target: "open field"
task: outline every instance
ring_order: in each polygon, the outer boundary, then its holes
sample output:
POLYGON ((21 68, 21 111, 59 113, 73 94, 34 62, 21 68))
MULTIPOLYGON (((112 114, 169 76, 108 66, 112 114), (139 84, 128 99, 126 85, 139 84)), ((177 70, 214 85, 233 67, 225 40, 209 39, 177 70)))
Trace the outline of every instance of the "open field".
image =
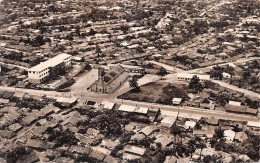
POLYGON ((172 104, 172 100, 175 96, 175 98, 180 98, 187 97, 187 95, 182 85, 176 84, 171 84, 163 82, 151 82, 153 83, 146 84, 140 87, 140 92, 135 92, 131 91, 127 92, 126 93, 119 96, 118 98, 123 99, 131 100, 135 101, 148 102, 154 103, 154 102, 162 104, 166 104, 170 105, 172 104))

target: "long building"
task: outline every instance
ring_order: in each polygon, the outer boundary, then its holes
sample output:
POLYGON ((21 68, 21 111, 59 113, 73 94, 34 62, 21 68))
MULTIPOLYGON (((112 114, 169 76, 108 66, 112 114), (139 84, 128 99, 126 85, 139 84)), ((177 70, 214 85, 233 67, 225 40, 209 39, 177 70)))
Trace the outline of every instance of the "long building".
POLYGON ((70 67, 71 65, 71 55, 63 53, 59 55, 52 58, 33 67, 28 70, 28 79, 30 83, 41 83, 46 80, 53 75, 58 75, 59 71, 64 68, 66 67, 70 67))
POLYGON ((202 82, 210 80, 210 76, 208 75, 193 74, 183 73, 177 73, 177 76, 178 80, 182 80, 189 81, 195 76, 196 76, 201 80, 199 81, 203 81, 202 82))

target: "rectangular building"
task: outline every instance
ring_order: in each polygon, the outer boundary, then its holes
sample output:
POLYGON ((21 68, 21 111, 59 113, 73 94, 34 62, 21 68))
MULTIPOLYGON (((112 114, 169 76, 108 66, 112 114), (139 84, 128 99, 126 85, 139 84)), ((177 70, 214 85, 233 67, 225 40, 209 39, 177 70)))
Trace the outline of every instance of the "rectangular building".
POLYGON ((201 80, 199 81, 203 81, 202 82, 210 80, 210 76, 208 75, 193 74, 183 73, 177 73, 177 76, 178 80, 184 80, 189 81, 195 76, 196 76, 201 80))
POLYGON ((61 54, 52 58, 33 67, 28 70, 28 79, 30 83, 40 83, 44 81, 50 77, 50 75, 56 75, 59 73, 59 69, 63 69, 62 68, 71 66, 71 55, 63 53, 64 54, 61 54))

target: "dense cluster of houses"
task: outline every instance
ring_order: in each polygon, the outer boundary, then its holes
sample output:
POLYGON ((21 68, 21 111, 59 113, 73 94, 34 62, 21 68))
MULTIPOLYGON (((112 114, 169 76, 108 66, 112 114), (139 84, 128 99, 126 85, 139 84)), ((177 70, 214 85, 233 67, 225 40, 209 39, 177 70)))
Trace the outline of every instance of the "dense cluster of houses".
MULTIPOLYGON (((191 2, 183 2, 176 6, 173 4, 172 8, 177 9, 172 11, 165 9, 164 13, 155 8, 167 6, 167 2, 155 3, 150 1, 142 2, 139 5, 126 2, 111 5, 111 8, 99 2, 94 9, 82 9, 76 6, 83 4, 81 2, 57 1, 49 4, 35 3, 30 3, 29 7, 16 2, 8 3, 10 9, 19 6, 12 11, 14 16, 14 21, 7 25, 6 28, 1 28, 1 38, 3 42, 0 49, 2 54, 0 59, 18 65, 22 65, 26 67, 32 67, 57 55, 57 53, 67 53, 77 57, 83 58, 87 61, 93 64, 102 64, 119 63, 130 60, 135 60, 147 57, 185 70, 206 66, 238 59, 245 55, 236 55, 235 59, 232 55, 241 45, 245 46, 249 43, 256 48, 255 43, 258 37, 256 26, 259 19, 256 14, 247 18, 233 28, 229 28, 223 32, 218 32, 212 27, 206 30, 210 31, 197 36, 192 36, 185 42, 184 36, 188 36, 189 30, 193 28, 197 21, 202 22, 214 17, 214 20, 229 19, 227 15, 219 14, 213 14, 217 8, 209 11, 202 9, 201 13, 194 9, 195 4, 191 2), (100 20, 85 20, 88 15, 101 10, 109 14, 100 20), (38 47, 29 45, 26 41, 33 40, 44 33, 45 38, 43 38, 44 44, 38 47), (143 15, 141 14, 136 17, 128 13, 143 10, 143 15), (235 41, 229 41, 224 39, 230 35, 235 36, 235 41), (248 43, 241 40, 241 37, 251 39, 248 43), (178 46, 173 42, 184 42, 178 46), (143 21, 137 21, 139 16, 143 21), (37 16, 41 18, 41 21, 37 20, 37 16), (25 33, 30 33, 30 36, 26 36, 25 33)), ((205 5, 212 6, 211 2, 205 2, 205 5)), ((3 7, 8 4, 2 3, 3 7)), ((93 4, 87 1, 86 4, 93 4)), ((214 22, 207 22, 210 24, 214 22)))
MULTIPOLYGON (((95 160, 107 162, 120 162, 121 159, 128 160, 142 159, 149 148, 133 142, 141 142, 150 139, 154 139, 154 144, 150 145, 156 147, 156 144, 161 144, 162 149, 170 147, 179 142, 188 143, 189 139, 188 135, 198 136, 202 139, 211 139, 215 134, 215 130, 219 128, 224 129, 224 136, 227 142, 231 143, 242 142, 248 138, 247 131, 255 135, 259 135, 260 127, 260 123, 252 121, 236 121, 206 117, 200 115, 181 112, 166 111, 158 109, 142 107, 124 104, 120 104, 107 101, 99 102, 91 101, 87 101, 83 105, 77 102, 77 98, 58 98, 51 101, 39 109, 29 108, 25 108, 17 104, 22 100, 28 99, 40 101, 46 101, 46 97, 42 97, 25 94, 21 94, 9 92, 2 92, 0 95, 0 116, 0 127, 1 149, 7 149, 12 147, 23 146, 31 149, 36 152, 25 156, 30 161, 36 160, 45 161, 49 161, 50 156, 58 152, 63 151, 65 147, 55 148, 58 142, 48 141, 41 137, 50 137, 50 131, 66 130, 72 133, 81 142, 66 148, 68 148, 67 151, 73 155, 77 154, 81 155, 85 155, 95 160), (121 157, 115 157, 112 153, 120 143, 120 138, 114 140, 105 138, 101 131, 94 127, 86 129, 86 133, 80 132, 81 127, 78 127, 79 122, 89 120, 88 116, 82 114, 73 108, 79 108, 90 110, 108 110, 125 113, 130 115, 131 122, 123 127, 126 133, 131 132, 131 136, 128 144, 123 146, 118 152, 123 154, 121 157), (179 135, 175 136, 169 131, 172 126, 176 126, 181 127, 186 136, 179 135), (45 155, 38 155, 37 151, 46 151, 45 155), (239 131, 234 131, 234 128, 239 128, 239 131), (5 144, 10 141, 14 142, 5 144)), ((210 155, 215 154, 214 150, 207 145, 206 150, 201 154, 207 156, 209 153, 205 151, 211 150, 210 155)), ((199 154, 195 152, 191 159, 196 161, 199 154)), ((230 154, 225 153, 224 159, 230 159, 230 154)), ((230 102, 230 105, 239 105, 235 102, 230 102)), ((71 159, 69 158, 56 158, 59 159, 71 159)), ((187 161, 191 158, 189 157, 185 160, 187 161)), ((175 158, 178 159, 185 159, 183 158, 175 158)))

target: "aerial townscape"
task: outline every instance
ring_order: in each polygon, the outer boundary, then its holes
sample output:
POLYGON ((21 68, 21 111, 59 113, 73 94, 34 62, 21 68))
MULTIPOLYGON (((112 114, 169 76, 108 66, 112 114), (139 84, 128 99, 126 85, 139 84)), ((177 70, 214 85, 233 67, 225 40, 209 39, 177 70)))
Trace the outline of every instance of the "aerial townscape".
POLYGON ((260 162, 260 0, 254 0, 0 0, 0 163, 74 163, 78 162, 101 163, 148 163, 237 162, 260 162))

